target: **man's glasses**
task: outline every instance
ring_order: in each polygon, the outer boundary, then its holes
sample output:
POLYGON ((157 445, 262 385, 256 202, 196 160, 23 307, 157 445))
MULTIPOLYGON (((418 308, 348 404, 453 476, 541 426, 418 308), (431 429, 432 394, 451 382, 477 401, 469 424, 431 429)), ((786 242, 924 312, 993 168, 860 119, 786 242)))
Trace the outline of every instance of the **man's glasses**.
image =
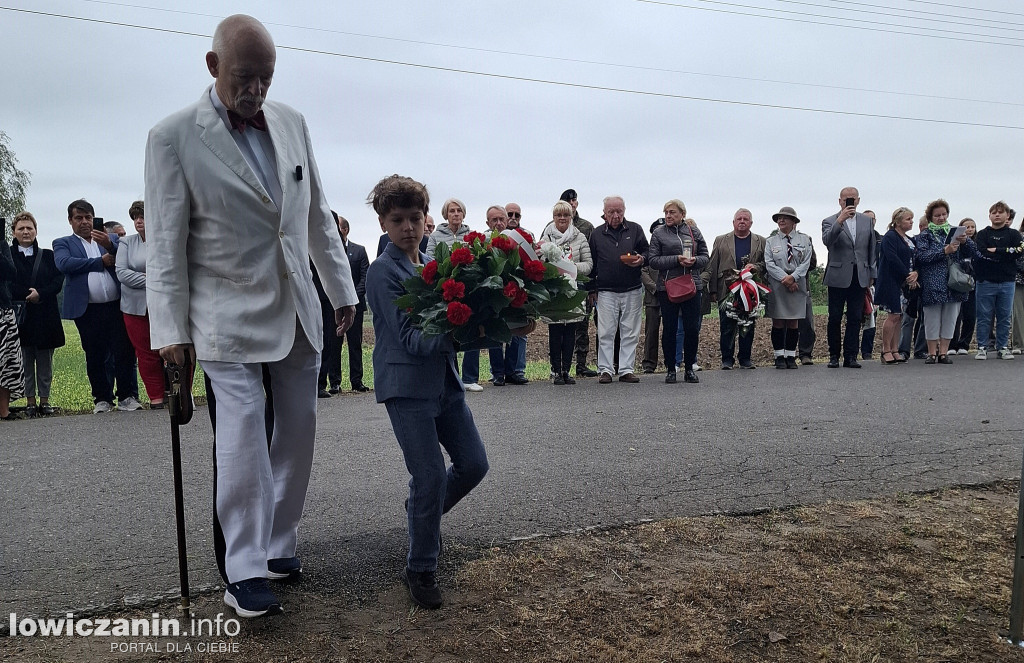
POLYGON ((521 218, 521 213, 517 213, 513 212, 514 213, 509 213, 506 215, 510 218, 521 218))

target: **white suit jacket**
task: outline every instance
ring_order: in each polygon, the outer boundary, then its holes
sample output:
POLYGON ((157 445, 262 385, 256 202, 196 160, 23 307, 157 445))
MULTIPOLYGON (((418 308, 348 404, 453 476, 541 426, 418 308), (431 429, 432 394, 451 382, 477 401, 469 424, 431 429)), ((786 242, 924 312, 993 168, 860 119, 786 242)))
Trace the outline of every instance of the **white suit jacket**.
POLYGON ((198 102, 164 119, 150 131, 146 147, 145 182, 147 241, 147 296, 153 349, 173 344, 193 343, 198 359, 245 363, 271 362, 283 359, 293 346, 297 320, 313 348, 322 349, 322 314, 308 262, 312 258, 333 307, 358 304, 347 256, 323 193, 304 116, 288 106, 268 101, 263 107, 274 149, 282 196, 279 210, 248 165, 210 99, 209 87, 198 102))

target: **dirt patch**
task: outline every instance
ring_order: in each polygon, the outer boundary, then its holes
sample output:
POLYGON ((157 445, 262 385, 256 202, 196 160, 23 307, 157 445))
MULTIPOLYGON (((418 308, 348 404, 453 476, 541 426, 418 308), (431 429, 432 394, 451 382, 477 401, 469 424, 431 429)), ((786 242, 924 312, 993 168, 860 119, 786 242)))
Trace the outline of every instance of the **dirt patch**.
MULTIPOLYGON (((163 661, 185 658, 164 648, 192 644, 194 661, 483 661, 487 663, 692 661, 715 663, 759 661, 940 662, 1024 662, 1024 654, 998 638, 1008 621, 1018 483, 1010 482, 983 487, 844 503, 829 503, 755 515, 688 518, 516 543, 479 552, 458 547, 457 533, 445 533, 446 556, 472 558, 441 575, 447 605, 436 613, 413 609, 398 581, 358 606, 332 595, 315 595, 298 583, 279 592, 288 612, 280 617, 245 622, 235 638, 152 639, 161 653, 111 653, 112 638, 6 638, 0 641, 0 661, 124 660, 163 661), (214 640, 238 647, 237 654, 195 654, 198 643, 214 640)), ((200 597, 196 607, 200 617, 211 618, 225 609, 218 596, 200 597)), ((175 613, 171 604, 154 608, 166 616, 175 613)))

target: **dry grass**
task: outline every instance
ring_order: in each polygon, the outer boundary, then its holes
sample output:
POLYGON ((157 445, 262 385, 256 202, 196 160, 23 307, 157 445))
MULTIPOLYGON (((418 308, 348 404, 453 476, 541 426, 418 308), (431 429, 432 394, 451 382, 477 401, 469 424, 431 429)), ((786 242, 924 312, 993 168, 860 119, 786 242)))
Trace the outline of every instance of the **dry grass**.
MULTIPOLYGON (((234 656, 196 656, 195 660, 295 661, 484 661, 488 663, 697 661, 708 663, 760 661, 929 662, 1024 661, 1024 656, 997 636, 1007 625, 1018 485, 1006 484, 850 503, 830 503, 752 516, 687 518, 607 531, 596 531, 493 548, 444 579, 447 607, 434 613, 412 609, 398 584, 360 607, 346 606, 327 597, 309 595, 300 585, 282 594, 289 612, 283 617, 246 623, 237 639, 242 653, 234 656)), ((63 642, 11 638, 0 647, 0 658, 12 660, 109 660, 109 643, 63 642)), ((199 613, 208 617, 224 609, 216 596, 199 600, 199 613)), ((128 657, 147 661, 176 658, 168 654, 128 657)))

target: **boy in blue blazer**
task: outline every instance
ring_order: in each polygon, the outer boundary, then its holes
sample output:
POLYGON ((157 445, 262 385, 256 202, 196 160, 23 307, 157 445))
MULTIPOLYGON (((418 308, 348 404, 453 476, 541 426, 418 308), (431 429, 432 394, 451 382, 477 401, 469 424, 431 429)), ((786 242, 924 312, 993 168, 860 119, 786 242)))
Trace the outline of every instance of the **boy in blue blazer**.
POLYGON ((455 363, 456 348, 451 336, 427 336, 414 327, 406 312, 396 306, 395 300, 404 294, 403 281, 418 274, 416 268, 426 263, 429 258, 419 249, 430 198, 425 186, 407 177, 395 175, 381 179, 368 197, 390 242, 366 274, 366 298, 373 315, 375 342, 373 353, 374 387, 377 401, 385 404, 410 477, 406 507, 409 531, 409 550, 403 578, 412 600, 422 608, 437 609, 443 602, 435 576, 440 548, 440 518, 480 483, 489 468, 483 443, 465 400, 465 390, 455 363), (442 447, 447 451, 452 463, 447 469, 442 447))

